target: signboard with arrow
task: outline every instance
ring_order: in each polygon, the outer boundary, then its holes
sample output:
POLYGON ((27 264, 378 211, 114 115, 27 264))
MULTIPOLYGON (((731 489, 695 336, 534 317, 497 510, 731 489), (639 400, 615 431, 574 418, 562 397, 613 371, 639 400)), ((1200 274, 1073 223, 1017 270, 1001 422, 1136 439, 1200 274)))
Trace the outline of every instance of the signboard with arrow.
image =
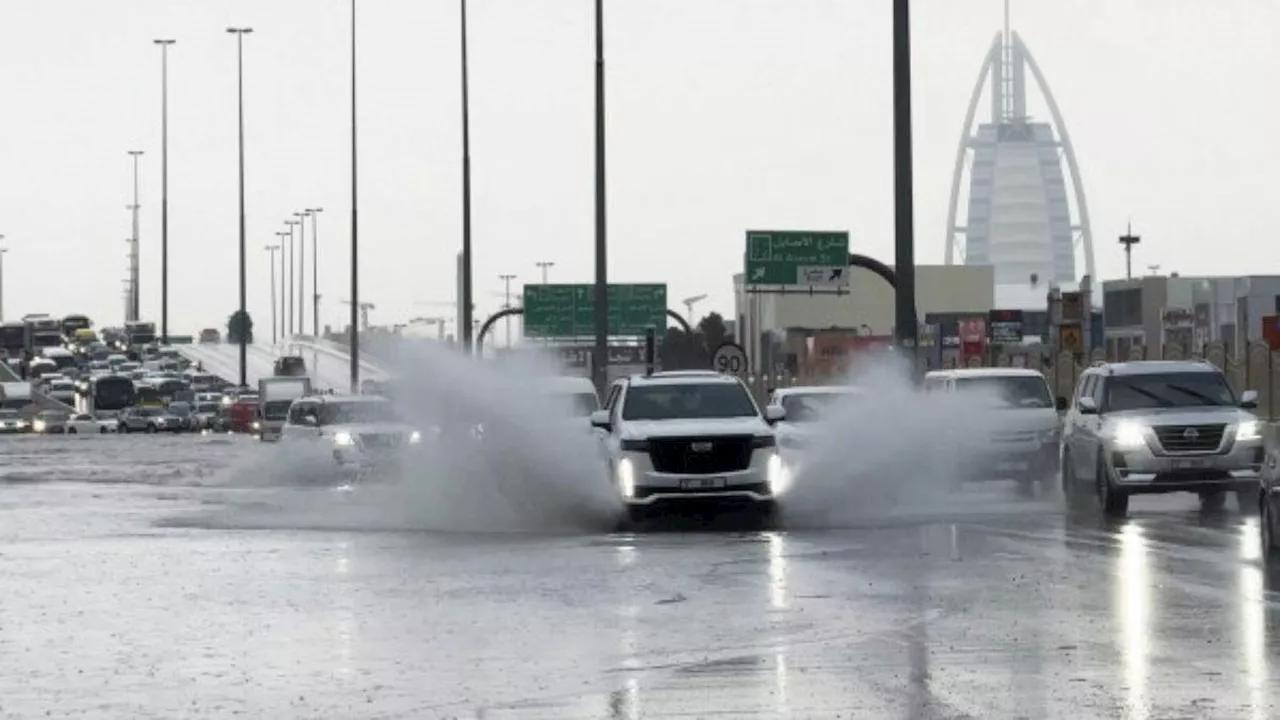
POLYGON ((771 286, 817 288, 846 288, 849 283, 848 258, 849 233, 840 231, 747 231, 746 236, 745 275, 744 284, 748 286, 771 286))

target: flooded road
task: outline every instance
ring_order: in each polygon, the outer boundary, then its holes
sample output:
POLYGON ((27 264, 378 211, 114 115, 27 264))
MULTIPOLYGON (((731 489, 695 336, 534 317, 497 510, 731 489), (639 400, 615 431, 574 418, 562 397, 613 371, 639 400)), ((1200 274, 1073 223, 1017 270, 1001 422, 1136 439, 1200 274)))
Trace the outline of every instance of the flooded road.
POLYGON ((322 488, 278 488, 235 469, 262 449, 253 443, 196 437, 44 438, 6 438, 0 468, 0 718, 674 718, 1270 718, 1279 716, 1280 608, 1259 560, 1257 521, 1232 512, 1202 516, 1192 496, 1138 498, 1124 523, 1068 517, 1055 499, 1017 501, 1013 488, 996 483, 972 488, 975 512, 892 517, 854 527, 768 531, 677 522, 623 534, 446 533, 300 524, 279 510, 303 496, 311 509, 351 503, 352 496, 322 488))

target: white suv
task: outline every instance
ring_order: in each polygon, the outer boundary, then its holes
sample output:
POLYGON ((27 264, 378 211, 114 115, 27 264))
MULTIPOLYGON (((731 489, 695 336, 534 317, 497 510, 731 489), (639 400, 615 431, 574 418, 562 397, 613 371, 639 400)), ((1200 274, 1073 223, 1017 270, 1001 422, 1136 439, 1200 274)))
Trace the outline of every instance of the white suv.
POLYGON ((750 503, 769 515, 788 478, 777 448, 773 424, 785 417, 785 410, 774 405, 763 414, 743 384, 734 377, 711 372, 666 372, 627 378, 613 384, 603 410, 592 414, 592 424, 606 433, 604 440, 611 481, 615 484, 632 517, 642 516, 645 509, 656 505, 696 500, 750 503))
POLYGON ((282 447, 312 447, 331 453, 334 462, 344 473, 362 476, 367 471, 394 465, 404 461, 407 452, 422 442, 421 434, 401 420, 389 400, 378 396, 339 396, 321 395, 304 397, 294 401, 289 410, 287 421, 281 432, 282 447))

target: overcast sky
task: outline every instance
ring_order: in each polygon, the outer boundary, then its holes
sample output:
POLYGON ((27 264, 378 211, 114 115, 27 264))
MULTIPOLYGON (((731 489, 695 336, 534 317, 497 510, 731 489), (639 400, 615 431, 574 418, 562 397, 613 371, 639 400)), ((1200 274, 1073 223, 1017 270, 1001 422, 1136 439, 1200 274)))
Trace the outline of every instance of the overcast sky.
MULTIPOLYGON (((142 149, 142 305, 144 317, 158 319, 160 304, 160 58, 153 37, 177 38, 170 55, 170 279, 172 332, 222 325, 237 303, 235 43, 227 25, 254 27, 245 43, 250 307, 260 331, 270 331, 267 245, 294 210, 320 205, 322 323, 343 324, 350 224, 348 3, 343 0, 44 0, 13 4, 0 31, 0 92, 6 100, 0 135, 0 233, 5 234, 5 313, 9 320, 27 312, 88 313, 101 325, 122 320, 131 184, 129 149, 142 149)), ((607 2, 610 274, 615 281, 667 282, 673 307, 684 296, 710 294, 698 311, 729 310, 747 228, 848 229, 855 250, 893 261, 891 2, 885 0, 611 0, 607 2)), ((1214 274, 1274 273, 1280 138, 1275 132, 1276 69, 1280 66, 1280 6, 1269 0, 1014 0, 1013 22, 1040 64, 1062 108, 1081 164, 1103 278, 1124 272, 1116 237, 1130 218, 1144 239, 1134 265, 1214 274)), ((501 305, 501 272, 537 282, 539 260, 553 261, 552 282, 589 281, 593 267, 592 0, 470 0, 475 280, 480 317, 501 305)), ((360 0, 360 214, 362 299, 376 303, 375 323, 453 313, 455 255, 462 243, 457 0, 360 0)), ((917 260, 940 264, 951 170, 966 103, 987 45, 1002 23, 1002 0, 915 0, 913 11, 917 260)))

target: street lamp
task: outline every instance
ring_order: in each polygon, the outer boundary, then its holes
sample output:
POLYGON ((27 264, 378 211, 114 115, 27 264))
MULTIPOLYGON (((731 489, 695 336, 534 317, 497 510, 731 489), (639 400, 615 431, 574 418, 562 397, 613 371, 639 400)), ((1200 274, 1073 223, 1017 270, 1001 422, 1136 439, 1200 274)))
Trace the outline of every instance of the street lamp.
POLYGON ((286 323, 290 337, 294 334, 293 315, 294 311, 293 290, 295 286, 294 265, 292 260, 297 257, 296 239, 294 231, 301 224, 301 220, 286 220, 285 224, 289 226, 289 233, 290 237, 289 248, 285 256, 288 267, 288 282, 285 294, 288 299, 287 304, 286 323))
MULTIPOLYGON (((3 255, 8 252, 7 248, 0 247, 0 322, 3 322, 4 313, 3 310, 3 255)), ((0 234, 0 240, 4 240, 4 235, 0 234)))
POLYGON ((152 42, 161 47, 162 67, 162 173, 161 227, 162 235, 162 257, 161 270, 162 274, 161 321, 161 343, 168 346, 168 267, 167 242, 168 236, 167 159, 168 121, 167 82, 167 56, 169 47, 176 42, 171 39, 157 39, 152 42))
POLYGON ((300 335, 305 332, 305 240, 305 220, 310 214, 304 211, 293 213, 299 225, 298 266, 297 298, 298 310, 298 320, 297 331, 300 335))
POLYGON ((239 317, 241 325, 239 332, 239 383, 241 387, 247 386, 247 340, 248 318, 246 306, 246 231, 245 208, 244 155, 244 114, 243 91, 243 40, 245 35, 252 32, 252 28, 242 27, 229 27, 226 32, 236 35, 237 51, 237 68, 239 187, 239 317))
POLYGON ((350 360, 349 370, 350 380, 350 391, 355 394, 359 388, 359 338, 357 324, 360 298, 358 292, 358 182, 357 141, 357 111, 356 34, 356 0, 351 0, 351 179, 351 231, 350 292, 350 334, 349 338, 350 360))
MULTIPOLYGON (((511 281, 518 277, 514 274, 500 274, 499 278, 504 281, 505 289, 505 303, 502 309, 507 310, 511 309, 511 281)), ((511 316, 507 315, 505 319, 506 345, 509 350, 511 346, 511 316)))
POLYGON ((910 23, 909 0, 893 0, 893 97, 895 202, 895 323, 898 346, 910 350, 913 358, 918 340, 918 321, 915 308, 914 222, 913 217, 913 156, 912 133, 910 23))
POLYGON ((268 245, 263 248, 270 254, 270 274, 272 331, 273 345, 277 343, 278 329, 276 307, 276 294, 275 267, 276 253, 281 250, 281 245, 268 245))
POLYGON ((554 267, 556 263, 552 261, 539 261, 534 264, 541 270, 541 280, 544 285, 548 283, 548 272, 549 268, 554 267))
POLYGON ((131 260, 130 264, 131 290, 132 294, 130 299, 129 320, 136 321, 140 319, 139 268, 139 215, 140 211, 139 190, 139 159, 145 152, 140 150, 132 150, 127 152, 133 159, 133 201, 129 208, 132 214, 131 260))
POLYGON ((285 271, 286 267, 285 262, 287 256, 285 255, 286 243, 286 238, 290 236, 289 231, 278 231, 274 233, 279 239, 279 244, 281 256, 281 260, 279 277, 280 281, 280 298, 279 311, 281 318, 285 317, 285 271))
POLYGON ((318 291, 318 234, 317 223, 318 215, 324 208, 309 208, 305 211, 311 216, 313 232, 313 251, 312 255, 313 261, 313 337, 319 338, 319 307, 320 295, 318 291))
POLYGON ((595 0, 595 234, 594 323, 594 344, 591 369, 593 383, 600 395, 605 392, 607 380, 608 343, 607 244, 606 181, 605 86, 603 0, 595 0))
POLYGON ((472 262, 471 239, 471 187, 470 164, 469 101, 467 27, 467 0, 460 0, 461 56, 462 153, 462 200, 463 206, 462 281, 462 346, 465 353, 471 353, 473 336, 472 325, 472 262))

